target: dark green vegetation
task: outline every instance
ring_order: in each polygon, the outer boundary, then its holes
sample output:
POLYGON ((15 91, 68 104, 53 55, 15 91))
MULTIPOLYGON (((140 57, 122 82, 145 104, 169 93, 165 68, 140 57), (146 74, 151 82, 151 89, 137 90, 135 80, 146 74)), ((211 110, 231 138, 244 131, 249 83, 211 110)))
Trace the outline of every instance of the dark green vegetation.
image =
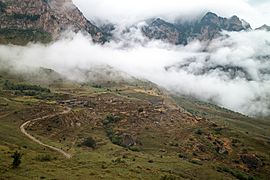
POLYGON ((11 157, 13 158, 12 167, 14 168, 18 168, 21 163, 22 154, 17 151, 15 151, 13 155, 11 157))
POLYGON ((94 139, 91 137, 89 137, 85 139, 80 145, 80 146, 84 146, 94 148, 96 147, 96 143, 94 139))
MULTIPOLYGON (((21 76, 12 75, 0 72, 0 179, 63 179, 67 178, 72 179, 161 179, 167 180, 184 179, 267 179, 270 175, 270 159, 269 155, 270 141, 270 121, 266 119, 255 119, 206 103, 182 96, 170 97, 150 83, 136 81, 134 86, 127 83, 115 83, 109 82, 96 85, 72 83, 57 77, 57 73, 51 70, 44 69, 48 82, 44 83, 26 80, 21 76), (73 109, 70 113, 51 117, 33 123, 27 130, 33 136, 43 142, 72 154, 72 158, 68 159, 61 154, 33 142, 24 136, 20 131, 19 126, 29 120, 55 114, 63 111, 65 106, 73 109), (23 155, 20 159, 21 163, 14 169, 12 164, 15 158, 11 157, 16 151, 23 155), (47 98, 40 98, 40 94, 45 94, 47 98)), ((24 76, 29 78, 29 74, 24 76)))
MULTIPOLYGON (((10 44, 8 43, 19 45, 24 45, 30 42, 35 42, 48 43, 52 41, 52 37, 51 34, 43 31, 27 29, 28 30, 18 29, 0 29, 0 44, 10 44)), ((32 16, 31 18, 33 18, 32 16)))
POLYGON ((1 1, 0 2, 0 12, 3 12, 5 10, 6 6, 6 4, 1 1))
POLYGON ((24 92, 25 91, 30 91, 43 92, 50 93, 50 90, 48 88, 44 88, 40 86, 35 85, 23 84, 15 84, 11 82, 8 80, 7 79, 4 83, 3 88, 5 90, 11 90, 24 92))
POLYGON ((12 16, 14 17, 12 18, 26 20, 35 21, 39 19, 40 17, 40 15, 34 15, 20 14, 13 14, 12 16))

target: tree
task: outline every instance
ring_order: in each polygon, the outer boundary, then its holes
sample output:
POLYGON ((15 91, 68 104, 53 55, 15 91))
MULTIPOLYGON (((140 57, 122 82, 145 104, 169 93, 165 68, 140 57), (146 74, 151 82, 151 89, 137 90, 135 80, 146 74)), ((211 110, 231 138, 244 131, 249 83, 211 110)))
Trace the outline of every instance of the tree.
POLYGON ((11 157, 13 158, 12 168, 13 167, 14 168, 18 168, 21 163, 21 159, 23 154, 17 151, 15 152, 14 153, 11 157))

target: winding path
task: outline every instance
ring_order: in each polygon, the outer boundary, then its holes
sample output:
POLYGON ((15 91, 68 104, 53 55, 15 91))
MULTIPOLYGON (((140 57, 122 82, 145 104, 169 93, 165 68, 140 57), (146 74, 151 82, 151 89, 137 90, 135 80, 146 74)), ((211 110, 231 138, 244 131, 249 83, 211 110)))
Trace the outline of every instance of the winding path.
POLYGON ((38 144, 39 144, 50 149, 58 152, 65 156, 67 158, 71 158, 72 156, 72 155, 66 152, 61 149, 55 147, 44 143, 34 137, 26 131, 26 128, 30 126, 28 125, 32 125, 36 122, 40 120, 43 120, 47 118, 51 118, 56 116, 66 114, 70 112, 72 108, 66 107, 67 108, 63 111, 59 113, 51 115, 48 115, 31 120, 28 121, 22 124, 20 127, 21 132, 27 137, 31 140, 38 144))

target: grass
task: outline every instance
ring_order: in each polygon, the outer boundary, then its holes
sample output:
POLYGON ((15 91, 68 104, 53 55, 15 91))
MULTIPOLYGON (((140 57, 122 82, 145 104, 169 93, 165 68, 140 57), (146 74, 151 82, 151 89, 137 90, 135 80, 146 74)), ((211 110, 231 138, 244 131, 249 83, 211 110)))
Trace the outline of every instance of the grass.
POLYGON ((34 96, 27 96, 23 94, 13 94, 14 90, 3 90, 5 80, 11 81, 15 84, 21 84, 34 85, 33 84, 15 77, 0 73, 0 175, 0 179, 64 179, 113 179, 238 179, 267 179, 269 175, 269 145, 266 140, 270 137, 267 131, 269 127, 268 121, 257 121, 253 119, 210 104, 183 97, 174 97, 175 103, 168 97, 162 94, 146 91, 148 84, 137 86, 126 85, 94 87, 88 84, 83 85, 64 81, 60 84, 47 86, 43 87, 50 89, 51 93, 56 94, 54 99, 44 100, 34 96), (18 127, 27 120, 63 110, 57 103, 57 99, 74 99, 90 101, 95 106, 91 107, 74 107, 71 113, 44 120, 35 124, 28 131, 43 142, 65 150, 73 155, 72 159, 67 159, 58 153, 34 143, 22 135, 18 127), (262 168, 246 170, 239 157, 243 153, 254 153, 266 164, 262 168), (133 136, 137 143, 134 147, 123 147, 113 143, 112 138, 108 137, 108 129, 112 130, 112 135, 119 135, 127 133, 133 136), (22 163, 18 169, 11 169, 12 158, 10 157, 16 150, 23 153, 22 163), (209 119, 197 121, 194 116, 180 113, 176 110, 169 109, 177 103, 195 115, 209 119), (91 136, 90 146, 95 141, 95 148, 90 148, 86 146, 77 146, 91 136), (216 151, 216 147, 228 147, 229 154, 221 154, 216 151), (164 112, 157 111, 163 108, 164 112), (164 107, 161 102, 165 103, 164 107), (118 91, 114 91, 117 87, 118 91))

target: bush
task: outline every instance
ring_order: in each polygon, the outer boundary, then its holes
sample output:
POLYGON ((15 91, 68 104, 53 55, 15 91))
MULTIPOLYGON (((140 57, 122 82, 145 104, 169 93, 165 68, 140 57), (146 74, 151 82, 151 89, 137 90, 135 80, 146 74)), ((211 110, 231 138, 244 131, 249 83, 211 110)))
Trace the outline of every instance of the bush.
POLYGON ((0 12, 3 12, 6 8, 6 4, 0 1, 0 12))
POLYGON ((130 150, 136 152, 140 152, 141 150, 141 148, 136 146, 133 146, 129 147, 130 150))
POLYGON ((89 137, 85 139, 81 144, 83 146, 85 146, 93 148, 97 147, 96 146, 96 141, 91 137, 89 137))
POLYGON ((9 90, 14 91, 15 96, 16 95, 27 96, 34 96, 39 99, 50 99, 54 98, 55 95, 51 93, 50 89, 44 88, 40 86, 35 85, 21 84, 15 84, 7 80, 4 82, 4 86, 3 89, 5 90, 9 90))
POLYGON ((47 162, 51 161, 57 158, 53 158, 51 155, 47 154, 44 154, 46 155, 38 155, 36 158, 37 161, 46 162, 47 162))
POLYGON ((114 135, 113 129, 114 123, 120 120, 120 117, 119 116, 115 116, 111 114, 108 114, 104 120, 103 119, 103 124, 105 127, 107 137, 111 140, 112 143, 117 145, 124 146, 122 145, 123 141, 123 138, 115 134, 114 135))
POLYGON ((111 138, 111 142, 114 144, 122 146, 122 143, 123 141, 121 137, 117 135, 113 135, 111 138))
POLYGON ((7 80, 4 83, 4 89, 6 90, 10 90, 25 91, 30 91, 45 92, 50 93, 50 90, 46 88, 44 88, 40 86, 35 85, 21 84, 15 84, 7 80))
POLYGON ((40 15, 33 15, 19 14, 13 14, 13 17, 17 19, 22 19, 26 20, 35 21, 39 19, 40 17, 40 15))
POLYGON ((103 87, 100 85, 96 84, 92 86, 95 88, 100 89, 103 87))
POLYGON ((202 135, 203 133, 204 132, 200 129, 197 129, 195 132, 195 134, 202 135))
POLYGON ((109 139, 111 139, 113 135, 113 129, 111 127, 107 127, 106 130, 106 134, 108 138, 109 136, 109 139))
POLYGON ((103 125, 108 125, 116 122, 120 120, 120 117, 119 116, 115 116, 111 114, 108 114, 104 120, 103 121, 103 125))
POLYGON ((18 152, 17 150, 15 153, 14 151, 14 153, 11 157, 13 158, 12 167, 14 168, 18 168, 21 163, 21 159, 23 154, 18 152))
POLYGON ((187 159, 188 158, 186 154, 181 153, 177 155, 179 156, 178 157, 183 159, 187 159))
POLYGON ((142 113, 144 110, 141 106, 138 110, 139 113, 142 113))

